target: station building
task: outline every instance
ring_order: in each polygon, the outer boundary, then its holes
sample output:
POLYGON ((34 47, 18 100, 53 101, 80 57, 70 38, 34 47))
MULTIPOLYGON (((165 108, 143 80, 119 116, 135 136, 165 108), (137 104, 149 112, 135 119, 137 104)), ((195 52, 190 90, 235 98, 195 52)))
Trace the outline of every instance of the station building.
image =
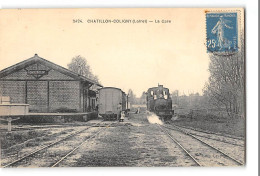
POLYGON ((95 100, 95 92, 89 88, 94 85, 102 87, 100 84, 90 79, 80 75, 49 61, 42 58, 35 54, 35 56, 0 71, 0 96, 5 96, 10 97, 11 103, 29 104, 29 112, 39 113, 52 112, 86 112, 94 109, 93 96, 95 100))

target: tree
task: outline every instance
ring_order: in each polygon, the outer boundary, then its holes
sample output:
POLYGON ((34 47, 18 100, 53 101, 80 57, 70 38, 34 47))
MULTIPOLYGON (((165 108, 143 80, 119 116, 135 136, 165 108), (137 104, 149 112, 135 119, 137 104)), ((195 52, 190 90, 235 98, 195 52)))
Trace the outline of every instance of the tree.
POLYGON ((243 39, 242 42, 242 46, 238 52, 228 55, 218 55, 210 54, 210 63, 209 68, 210 76, 208 81, 205 86, 204 91, 204 95, 209 96, 209 102, 216 107, 220 108, 225 107, 227 114, 231 117, 238 116, 242 116, 244 112, 244 85, 245 87, 244 81, 245 77, 244 70, 244 50, 243 39))
POLYGON ((72 58, 72 61, 67 65, 69 70, 70 70, 78 74, 93 80, 99 83, 99 79, 98 76, 93 74, 90 67, 87 62, 87 60, 83 57, 79 55, 72 58))
POLYGON ((137 103, 136 99, 136 95, 133 93, 132 89, 130 89, 128 90, 129 102, 132 104, 136 104, 137 103))
POLYGON ((147 96, 145 91, 143 91, 141 97, 140 96, 139 101, 140 99, 139 104, 146 104, 146 96, 147 96))
POLYGON ((171 93, 172 103, 175 104, 179 105, 179 90, 175 90, 171 93))

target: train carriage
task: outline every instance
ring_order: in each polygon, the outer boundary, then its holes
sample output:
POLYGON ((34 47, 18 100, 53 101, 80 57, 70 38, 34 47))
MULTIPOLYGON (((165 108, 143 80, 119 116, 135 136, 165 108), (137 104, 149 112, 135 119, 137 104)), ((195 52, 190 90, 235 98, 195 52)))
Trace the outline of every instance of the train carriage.
POLYGON ((121 111, 125 111, 127 107, 127 97, 126 95, 121 89, 113 87, 104 87, 99 90, 98 107, 98 111, 99 115, 103 117, 105 121, 106 120, 115 120, 117 119, 117 115, 119 112, 119 107, 121 106, 120 112, 121 111))

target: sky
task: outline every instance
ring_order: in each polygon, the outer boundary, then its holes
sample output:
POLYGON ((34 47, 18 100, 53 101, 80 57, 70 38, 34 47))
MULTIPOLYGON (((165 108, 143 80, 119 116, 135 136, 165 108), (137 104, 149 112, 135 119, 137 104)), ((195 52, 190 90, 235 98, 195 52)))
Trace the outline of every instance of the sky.
POLYGON ((161 84, 170 89, 170 91, 179 90, 181 94, 186 94, 199 92, 201 94, 204 86, 209 76, 208 68, 209 64, 209 56, 206 51, 206 22, 205 9, 194 8, 186 9, 177 9, 164 8, 152 9, 148 8, 144 9, 93 9, 43 9, 1 10, 0 15, 1 19, 0 23, 1 27, 0 38, 1 43, 0 50, 0 70, 34 56, 35 52, 43 58, 67 68, 67 65, 73 57, 80 55, 86 58, 94 74, 97 74, 103 86, 111 86, 120 88, 127 92, 130 88, 138 97, 149 88, 161 84), (92 23, 96 19, 105 20, 128 20, 129 23, 92 23), (149 23, 133 23, 133 20, 147 20, 149 23), (79 18, 83 23, 72 23, 79 18), (162 20, 172 21, 169 23, 162 23, 162 20), (155 20, 161 22, 155 24, 155 20))

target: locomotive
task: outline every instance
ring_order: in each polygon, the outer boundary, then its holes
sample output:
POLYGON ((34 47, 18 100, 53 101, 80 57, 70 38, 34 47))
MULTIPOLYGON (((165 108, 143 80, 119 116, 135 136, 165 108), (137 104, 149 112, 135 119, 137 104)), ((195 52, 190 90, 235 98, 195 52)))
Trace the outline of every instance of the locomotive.
POLYGON ((147 106, 147 110, 154 113, 158 116, 161 118, 159 119, 167 120, 171 119, 174 113, 174 111, 172 108, 172 100, 169 93, 169 89, 164 87, 162 86, 164 85, 158 85, 158 87, 155 87, 149 88, 146 94, 147 106))

